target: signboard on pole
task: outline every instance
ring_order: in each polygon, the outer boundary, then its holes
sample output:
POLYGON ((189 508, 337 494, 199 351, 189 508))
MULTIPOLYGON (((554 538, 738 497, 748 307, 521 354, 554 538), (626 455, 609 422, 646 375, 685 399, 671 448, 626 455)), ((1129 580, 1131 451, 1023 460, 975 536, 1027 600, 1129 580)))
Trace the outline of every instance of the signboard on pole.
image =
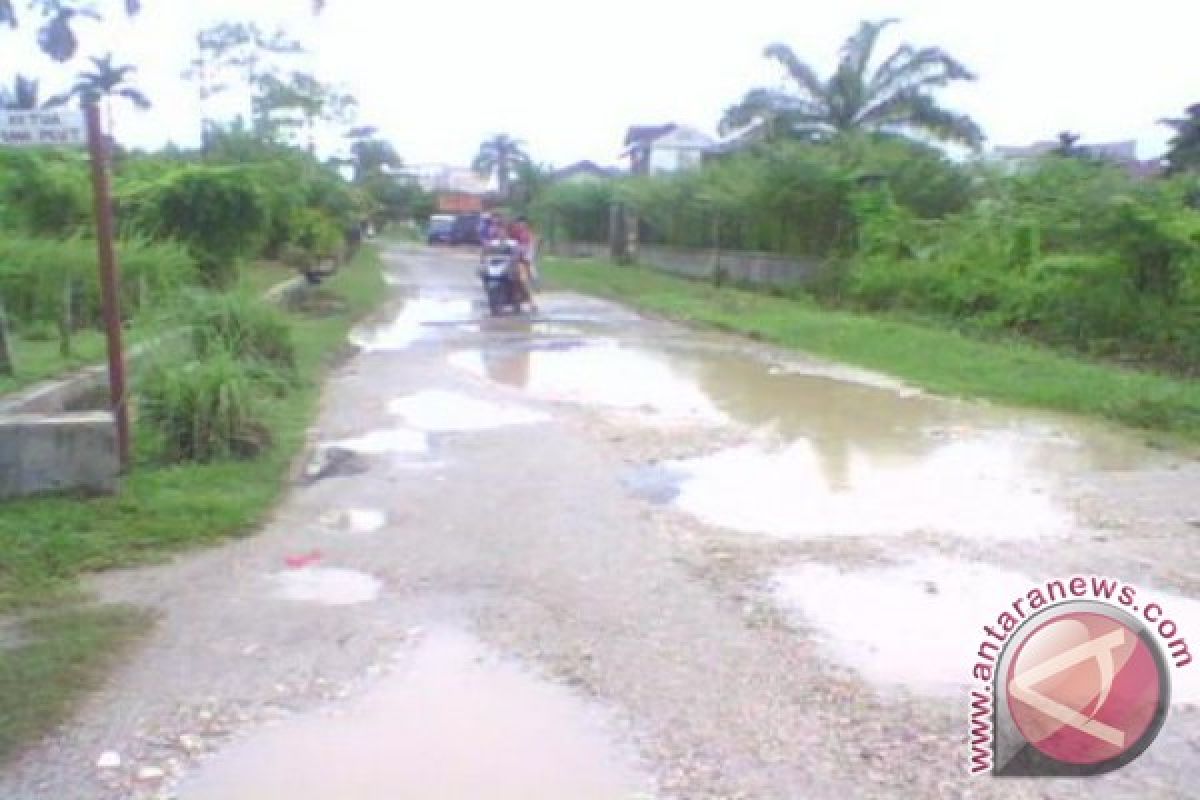
POLYGON ((122 469, 128 469, 131 461, 130 431, 120 309, 119 271, 114 244, 115 235, 108 158, 108 142, 102 131, 98 107, 90 102, 83 111, 0 111, 0 147, 87 147, 90 155, 97 232, 96 236, 102 309, 106 330, 110 394, 117 436, 118 454, 122 469))
POLYGON ((87 143, 87 133, 84 115, 81 111, 49 111, 34 110, 30 111, 0 111, 0 146, 15 147, 84 147, 87 143))

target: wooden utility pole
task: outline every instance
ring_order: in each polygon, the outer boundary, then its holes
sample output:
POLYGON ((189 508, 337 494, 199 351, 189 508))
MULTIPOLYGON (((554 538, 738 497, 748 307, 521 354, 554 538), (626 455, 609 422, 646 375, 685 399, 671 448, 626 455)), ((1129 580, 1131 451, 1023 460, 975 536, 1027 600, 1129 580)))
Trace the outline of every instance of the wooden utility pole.
POLYGON ((0 298, 0 375, 12 375, 14 371, 13 363, 8 340, 7 322, 2 298, 0 298))
POLYGON ((96 237, 103 316, 106 330, 111 404, 116 426, 118 453, 122 470, 127 471, 130 465, 130 431, 120 308, 119 275, 114 243, 114 224, 109 171, 109 148, 101 126, 99 106, 94 102, 87 102, 85 106, 87 136, 91 165, 96 223, 96 237))

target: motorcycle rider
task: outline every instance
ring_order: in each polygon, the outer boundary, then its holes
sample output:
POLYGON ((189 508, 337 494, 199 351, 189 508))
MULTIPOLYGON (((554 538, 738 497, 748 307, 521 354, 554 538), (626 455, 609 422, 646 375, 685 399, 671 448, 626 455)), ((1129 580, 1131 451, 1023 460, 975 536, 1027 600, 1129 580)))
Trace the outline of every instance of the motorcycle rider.
POLYGON ((534 238, 532 230, 526 217, 520 215, 508 228, 508 237, 517 242, 518 248, 518 278, 523 292, 529 303, 531 313, 539 313, 534 293, 533 268, 534 238))

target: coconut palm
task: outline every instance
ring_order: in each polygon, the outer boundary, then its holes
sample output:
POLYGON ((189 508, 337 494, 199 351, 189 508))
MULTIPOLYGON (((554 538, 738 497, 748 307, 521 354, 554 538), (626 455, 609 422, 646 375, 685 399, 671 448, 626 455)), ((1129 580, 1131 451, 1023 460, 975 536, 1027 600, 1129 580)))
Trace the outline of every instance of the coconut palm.
POLYGON ((1171 173, 1200 169, 1200 103, 1192 105, 1186 109, 1186 116, 1182 118, 1160 120, 1161 124, 1171 127, 1176 133, 1168 143, 1169 148, 1166 157, 1171 173))
POLYGON ((15 75, 11 90, 5 87, 0 87, 0 109, 19 111, 36 110, 39 106, 39 81, 20 75, 15 75))
POLYGON ((485 178, 496 177, 498 190, 503 199, 509 198, 513 178, 518 166, 530 162, 529 156, 524 150, 524 143, 506 134, 498 134, 482 142, 472 166, 476 173, 485 178))
POLYGON ((112 53, 104 56, 91 58, 94 70, 79 72, 74 84, 65 92, 50 98, 44 105, 48 108, 62 107, 78 97, 81 104, 92 102, 103 102, 108 119, 108 134, 113 135, 113 114, 112 105, 114 97, 130 101, 138 110, 148 110, 151 106, 149 99, 139 90, 129 84, 128 79, 138 69, 132 65, 114 65, 112 53))
POLYGON ((834 73, 825 81, 786 44, 774 44, 766 49, 765 56, 782 64, 794 86, 794 91, 755 88, 725 113, 720 125, 724 134, 755 124, 762 125, 766 136, 785 135, 822 139, 843 133, 862 131, 925 136, 978 148, 985 138, 977 124, 968 117, 940 106, 932 93, 954 82, 975 80, 976 75, 942 49, 935 47, 915 48, 905 43, 874 67, 873 58, 880 34, 897 20, 864 21, 857 32, 844 42, 839 63, 834 73))

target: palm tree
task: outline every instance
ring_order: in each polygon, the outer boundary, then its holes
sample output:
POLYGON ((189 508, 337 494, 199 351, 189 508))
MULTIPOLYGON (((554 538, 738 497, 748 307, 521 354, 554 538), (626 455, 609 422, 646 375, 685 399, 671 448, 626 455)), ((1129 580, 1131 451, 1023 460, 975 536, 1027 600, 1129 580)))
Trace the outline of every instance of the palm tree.
POLYGON ((897 20, 889 19, 862 22, 858 31, 844 42, 837 70, 825 81, 787 45, 775 44, 766 49, 765 56, 781 63, 797 90, 793 92, 759 88, 748 92, 741 102, 727 110, 720 124, 724 134, 759 123, 768 137, 780 133, 807 138, 824 139, 842 133, 857 131, 925 135, 978 148, 985 138, 977 124, 968 117, 940 106, 931 93, 957 81, 973 81, 977 76, 943 50, 935 47, 915 48, 905 43, 872 69, 872 59, 880 34, 897 20))
POLYGON ((529 156, 524 150, 524 143, 506 134, 497 134, 481 144, 472 166, 475 172, 485 178, 496 177, 498 189, 502 198, 508 200, 513 178, 518 166, 529 162, 529 156))
POLYGON ((14 78, 11 90, 0 86, 0 109, 19 111, 36 110, 39 106, 39 81, 18 74, 14 78))
POLYGON ((108 119, 108 135, 113 136, 113 117, 112 102, 114 97, 122 98, 131 102, 138 110, 148 110, 151 106, 149 99, 139 90, 129 85, 128 79, 137 69, 135 65, 114 65, 112 53, 101 57, 92 57, 93 71, 84 71, 79 73, 73 85, 65 92, 50 98, 44 105, 48 108, 62 107, 76 98, 83 104, 103 101, 108 119))
POLYGON ((1200 169, 1200 102, 1187 107, 1185 118, 1159 120, 1160 123, 1170 127, 1176 132, 1168 144, 1169 148, 1166 157, 1169 167, 1169 172, 1173 174, 1191 169, 1200 169))

